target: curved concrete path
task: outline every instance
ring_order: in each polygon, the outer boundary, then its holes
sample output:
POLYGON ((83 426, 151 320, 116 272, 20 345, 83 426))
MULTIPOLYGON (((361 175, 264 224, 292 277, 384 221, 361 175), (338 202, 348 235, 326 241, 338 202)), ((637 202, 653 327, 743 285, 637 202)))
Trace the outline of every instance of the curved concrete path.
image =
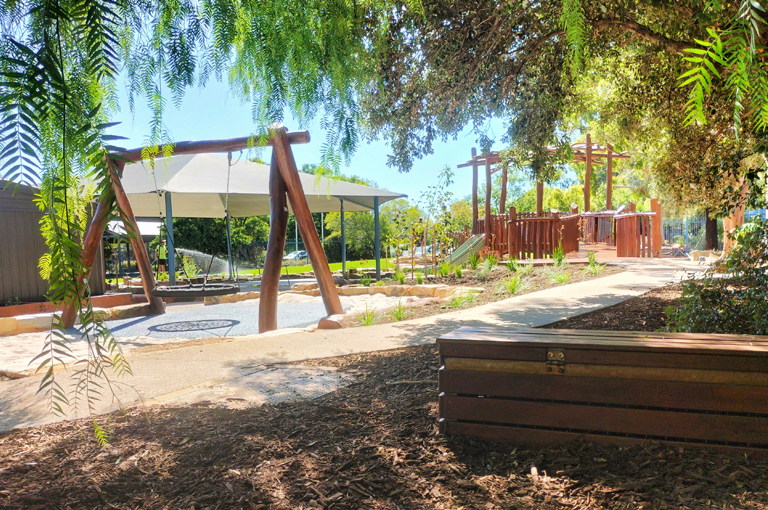
MULTIPOLYGON (((264 335, 198 340, 134 350, 127 354, 134 376, 118 379, 115 388, 123 406, 145 403, 190 403, 208 399, 206 395, 225 395, 237 399, 253 386, 252 378, 258 374, 262 375, 266 365, 278 363, 294 363, 303 360, 432 343, 441 334, 463 326, 489 326, 493 327, 538 326, 612 305, 643 293, 655 287, 680 280, 686 273, 705 269, 684 259, 632 259, 622 263, 629 270, 619 274, 513 297, 486 305, 425 318, 359 328, 308 332, 304 330, 280 330, 264 335)), ((34 426, 60 420, 47 412, 47 402, 36 393, 40 380, 39 375, 11 381, 0 382, 0 431, 20 427, 34 426)), ((117 402, 99 402, 95 413, 108 412, 118 407, 117 402)), ((68 373, 58 374, 62 381, 68 381, 68 373)), ((88 414, 81 408, 79 416, 88 414)))

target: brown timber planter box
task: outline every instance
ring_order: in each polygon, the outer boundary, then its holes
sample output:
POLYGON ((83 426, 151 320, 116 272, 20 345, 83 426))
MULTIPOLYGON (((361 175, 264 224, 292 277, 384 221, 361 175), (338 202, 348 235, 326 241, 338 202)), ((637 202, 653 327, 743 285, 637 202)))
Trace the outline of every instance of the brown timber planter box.
POLYGON ((439 373, 439 409, 441 432, 463 434, 502 441, 541 446, 568 442, 579 439, 619 444, 628 444, 651 440, 673 443, 724 446, 768 450, 768 337, 679 333, 654 333, 569 330, 462 328, 438 338, 442 367, 439 373))

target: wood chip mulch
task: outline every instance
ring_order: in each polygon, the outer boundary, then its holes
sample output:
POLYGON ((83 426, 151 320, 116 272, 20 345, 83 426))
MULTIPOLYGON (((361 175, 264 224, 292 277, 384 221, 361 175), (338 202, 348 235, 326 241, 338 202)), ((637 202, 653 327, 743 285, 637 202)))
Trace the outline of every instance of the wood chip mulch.
POLYGON ((545 325, 540 327, 547 329, 569 329, 652 331, 664 330, 669 319, 665 311, 670 306, 674 306, 680 299, 682 292, 682 287, 679 283, 654 289, 642 295, 605 308, 545 325))
POLYGON ((434 345, 312 361, 358 374, 357 383, 315 400, 235 410, 200 405, 187 407, 139 409, 98 418, 112 433, 110 445, 97 446, 91 420, 87 419, 16 431, 0 436, 0 508, 23 509, 330 509, 701 509, 768 509, 768 462, 742 455, 691 448, 673 448, 651 443, 629 448, 580 443, 549 449, 531 449, 462 437, 445 437, 437 434, 437 375, 440 361, 434 345))

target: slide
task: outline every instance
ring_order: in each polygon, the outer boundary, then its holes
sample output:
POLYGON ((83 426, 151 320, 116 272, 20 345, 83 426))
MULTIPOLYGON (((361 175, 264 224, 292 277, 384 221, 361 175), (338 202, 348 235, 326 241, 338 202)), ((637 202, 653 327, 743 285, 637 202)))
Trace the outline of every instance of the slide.
POLYGON ((480 250, 485 247, 485 234, 477 234, 470 237, 468 240, 455 250, 448 256, 443 259, 445 261, 455 265, 460 265, 465 263, 471 255, 476 253, 480 250))

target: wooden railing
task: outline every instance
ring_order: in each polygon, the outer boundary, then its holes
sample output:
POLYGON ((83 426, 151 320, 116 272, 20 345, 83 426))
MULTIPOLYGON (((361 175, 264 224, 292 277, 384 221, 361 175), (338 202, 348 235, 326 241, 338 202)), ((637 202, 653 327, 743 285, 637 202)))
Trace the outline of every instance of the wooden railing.
POLYGON ((628 213, 614 216, 616 228, 615 234, 618 257, 653 257, 652 234, 652 219, 656 213, 628 213))
POLYGON ((609 210, 608 212, 592 213, 582 213, 582 225, 583 231, 582 240, 586 243, 605 243, 611 245, 615 245, 615 224, 614 219, 617 213, 609 210))
POLYGON ((486 249, 493 252, 497 252, 502 256, 509 254, 510 258, 524 259, 551 256, 555 249, 561 244, 565 253, 578 251, 579 235, 579 215, 561 216, 561 213, 546 212, 539 216, 532 212, 518 213, 511 207, 508 214, 495 214, 490 217, 490 229, 486 230, 485 218, 479 218, 478 223, 479 231, 486 234, 486 249))

